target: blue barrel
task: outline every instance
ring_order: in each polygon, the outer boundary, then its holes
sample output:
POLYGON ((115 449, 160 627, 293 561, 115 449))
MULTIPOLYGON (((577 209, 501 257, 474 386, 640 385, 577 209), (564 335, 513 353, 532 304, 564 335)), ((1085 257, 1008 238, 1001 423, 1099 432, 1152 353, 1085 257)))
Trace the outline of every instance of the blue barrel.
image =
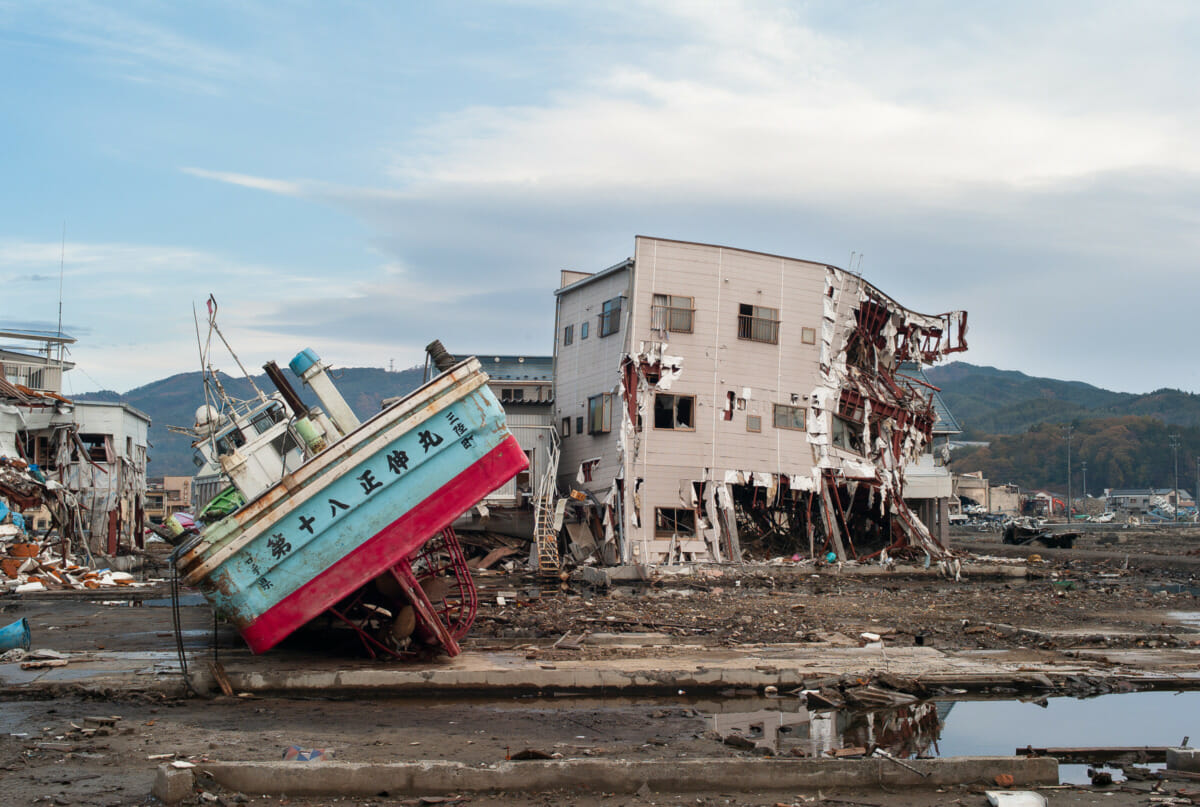
POLYGON ((0 629, 0 652, 18 648, 28 650, 31 644, 31 632, 27 620, 23 618, 0 629))

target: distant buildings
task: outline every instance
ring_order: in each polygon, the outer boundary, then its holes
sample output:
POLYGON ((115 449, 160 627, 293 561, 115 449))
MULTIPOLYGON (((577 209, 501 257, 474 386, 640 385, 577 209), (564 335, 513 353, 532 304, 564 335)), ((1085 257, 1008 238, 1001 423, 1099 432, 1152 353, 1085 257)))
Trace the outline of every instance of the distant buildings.
POLYGON ((192 494, 193 488, 193 478, 186 476, 166 476, 150 480, 147 487, 145 513, 148 520, 159 525, 166 519, 178 512, 192 512, 194 507, 192 494))

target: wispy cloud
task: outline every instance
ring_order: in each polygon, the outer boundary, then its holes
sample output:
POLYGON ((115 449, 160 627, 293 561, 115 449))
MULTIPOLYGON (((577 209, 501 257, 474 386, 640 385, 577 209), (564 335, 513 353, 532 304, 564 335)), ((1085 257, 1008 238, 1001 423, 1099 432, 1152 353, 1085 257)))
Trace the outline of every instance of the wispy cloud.
POLYGON ((301 196, 305 194, 307 188, 311 187, 311 183, 272 179, 233 172, 214 171, 190 167, 185 167, 181 169, 184 173, 197 177, 287 196, 301 196))
POLYGON ((7 28, 22 31, 22 37, 70 45, 74 57, 89 60, 113 76, 130 82, 168 85, 191 92, 213 94, 223 92, 230 83, 249 75, 261 76, 278 74, 278 69, 260 54, 250 51, 238 51, 183 32, 190 12, 186 8, 134 3, 117 6, 81 0, 66 0, 60 2, 0 9, 9 18, 7 28))

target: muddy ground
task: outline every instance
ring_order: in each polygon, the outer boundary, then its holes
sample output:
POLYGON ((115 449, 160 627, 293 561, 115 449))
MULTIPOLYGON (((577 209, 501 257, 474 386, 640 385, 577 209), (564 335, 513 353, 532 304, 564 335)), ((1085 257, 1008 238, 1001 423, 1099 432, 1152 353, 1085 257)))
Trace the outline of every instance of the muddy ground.
MULTIPOLYGON (((1120 532, 1086 536, 1074 550, 1005 547, 991 534, 961 535, 955 543, 975 553, 1042 558, 1027 564, 1028 579, 905 577, 829 576, 799 565, 750 565, 596 591, 573 582, 566 593, 522 575, 481 575, 482 608, 465 652, 517 647, 546 660, 671 653, 660 638, 614 645, 603 634, 662 634, 686 644, 857 643, 867 630, 898 646, 921 643, 942 649, 1025 648, 1033 654, 1069 653, 1073 648, 1186 646, 1200 643, 1200 628, 1186 623, 1200 608, 1194 593, 1200 582, 1200 530, 1120 532), (577 649, 551 646, 565 634, 586 635, 577 649)), ((754 755, 763 752, 729 746, 712 734, 708 714, 717 707, 696 700, 546 699, 501 698, 454 701, 243 698, 177 699, 153 693, 124 693, 101 699, 77 695, 35 700, 10 691, 0 703, 0 804, 146 804, 157 758, 277 760, 291 744, 334 749, 338 758, 351 761, 453 760, 487 765, 528 748, 551 754, 642 759, 754 755)), ((173 649, 169 607, 106 605, 86 597, 20 599, 0 599, 4 618, 29 615, 37 646, 69 651, 97 648, 160 651, 173 649)), ((685 797, 569 793, 469 798, 471 804, 578 805, 868 804, 895 807, 940 804, 984 805, 983 783, 945 792, 696 794, 685 797)), ((1044 791, 1051 805, 1161 803, 1165 795, 1200 801, 1200 783, 1169 783, 1166 794, 1151 794, 1149 781, 1105 789, 1071 788, 1044 791)), ((212 791, 225 804, 398 804, 417 802, 398 798, 292 800, 212 791)), ((183 608, 188 644, 194 654, 210 653, 212 624, 206 607, 183 608)), ((282 653, 324 652, 307 638, 282 653)), ((224 627, 219 640, 228 647, 239 641, 224 627)), ((762 708, 759 697, 746 702, 746 709, 762 708)))

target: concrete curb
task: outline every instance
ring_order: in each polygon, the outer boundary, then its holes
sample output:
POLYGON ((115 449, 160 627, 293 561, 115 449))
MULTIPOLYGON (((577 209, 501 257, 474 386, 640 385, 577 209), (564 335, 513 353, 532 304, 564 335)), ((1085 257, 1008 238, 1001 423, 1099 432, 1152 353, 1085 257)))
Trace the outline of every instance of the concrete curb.
MULTIPOLYGON (((376 764, 332 761, 311 763, 283 762, 203 762, 193 771, 210 776, 223 788, 250 794, 293 796, 411 796, 474 792, 540 792, 560 790, 634 793, 645 784, 654 793, 687 793, 713 790, 749 792, 818 788, 939 787, 973 783, 993 784, 996 775, 1011 774, 1014 786, 1058 785, 1058 762, 1051 758, 993 757, 955 757, 923 760, 851 759, 760 759, 728 758, 642 761, 577 759, 548 761, 502 762, 482 768, 455 762, 427 761, 376 764)), ((160 766, 154 794, 164 801, 192 791, 192 782, 181 788, 194 769, 180 770, 160 766)))

